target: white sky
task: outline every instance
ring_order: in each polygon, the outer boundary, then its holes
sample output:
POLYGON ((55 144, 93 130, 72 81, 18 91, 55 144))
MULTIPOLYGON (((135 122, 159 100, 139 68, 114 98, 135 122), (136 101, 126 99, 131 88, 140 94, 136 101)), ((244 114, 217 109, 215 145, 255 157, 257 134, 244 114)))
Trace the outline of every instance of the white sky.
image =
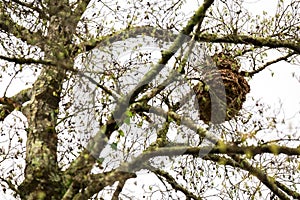
POLYGON ((261 99, 265 102, 271 105, 276 105, 273 107, 278 108, 280 101, 282 102, 283 109, 286 115, 286 118, 290 118, 294 116, 298 112, 299 114, 300 108, 300 85, 299 81, 295 77, 300 77, 300 66, 291 65, 283 61, 278 63, 271 66, 265 70, 254 76, 253 80, 249 81, 251 88, 251 94, 257 99, 261 99))

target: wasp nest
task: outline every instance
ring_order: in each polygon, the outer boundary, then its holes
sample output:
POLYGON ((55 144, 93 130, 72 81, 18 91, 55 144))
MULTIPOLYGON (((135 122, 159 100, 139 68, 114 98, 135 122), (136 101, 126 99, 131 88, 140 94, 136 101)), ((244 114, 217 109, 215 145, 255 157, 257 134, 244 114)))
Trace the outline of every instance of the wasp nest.
POLYGON ((223 53, 221 51, 221 53, 213 55, 212 58, 215 63, 216 67, 219 69, 229 69, 235 72, 238 72, 240 68, 240 65, 234 57, 229 54, 223 53))
POLYGON ((221 53, 215 55, 212 57, 215 62, 217 68, 213 69, 207 67, 203 72, 201 80, 193 89, 196 94, 197 101, 199 109, 200 119, 207 123, 211 122, 215 124, 221 123, 229 120, 236 116, 239 111, 242 107, 243 102, 246 100, 246 94, 250 92, 250 87, 244 77, 239 74, 238 71, 240 67, 239 63, 238 63, 232 56, 221 53))

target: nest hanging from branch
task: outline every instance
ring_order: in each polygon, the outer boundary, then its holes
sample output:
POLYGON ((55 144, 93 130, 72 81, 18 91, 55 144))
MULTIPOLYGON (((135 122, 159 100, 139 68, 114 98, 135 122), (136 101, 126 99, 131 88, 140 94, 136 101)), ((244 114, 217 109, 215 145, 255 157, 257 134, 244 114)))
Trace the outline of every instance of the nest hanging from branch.
POLYGON ((217 69, 210 68, 206 68, 203 72, 201 81, 196 85, 193 89, 196 94, 197 101, 195 102, 198 104, 199 110, 200 119, 207 123, 211 122, 217 124, 227 121, 235 117, 242 107, 243 102, 246 100, 246 94, 250 92, 250 87, 245 79, 238 72, 240 66, 236 60, 232 57, 222 53, 215 55, 212 57, 216 64, 217 69))

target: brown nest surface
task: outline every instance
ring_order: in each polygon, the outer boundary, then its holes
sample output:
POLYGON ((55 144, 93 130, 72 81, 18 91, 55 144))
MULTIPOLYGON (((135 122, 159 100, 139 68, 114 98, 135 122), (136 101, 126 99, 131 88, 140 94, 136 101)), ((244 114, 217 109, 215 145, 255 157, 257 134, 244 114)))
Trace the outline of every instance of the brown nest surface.
POLYGON ((218 124, 231 119, 237 115, 246 99, 246 94, 250 92, 250 87, 245 79, 238 72, 239 67, 238 62, 233 59, 233 58, 221 53, 213 56, 213 58, 216 63, 217 69, 212 69, 206 68, 203 72, 201 80, 193 89, 196 94, 197 101, 196 102, 199 108, 200 119, 207 123, 211 122, 215 124, 218 124))

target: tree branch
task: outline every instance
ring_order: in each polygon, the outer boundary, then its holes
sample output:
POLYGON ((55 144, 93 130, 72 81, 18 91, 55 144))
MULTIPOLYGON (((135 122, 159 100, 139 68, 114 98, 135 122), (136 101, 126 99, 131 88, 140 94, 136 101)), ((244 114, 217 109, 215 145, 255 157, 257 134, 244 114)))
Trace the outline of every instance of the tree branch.
POLYGON ((279 190, 280 189, 296 199, 299 199, 300 195, 300 194, 295 191, 293 191, 287 187, 283 184, 275 180, 271 177, 265 174, 260 170, 256 168, 251 166, 249 163, 244 160, 244 162, 241 162, 242 159, 237 157, 236 159, 232 160, 232 159, 217 155, 207 155, 202 157, 202 159, 206 160, 210 160, 220 164, 223 165, 227 165, 231 166, 235 168, 237 167, 243 170, 247 170, 250 174, 254 176, 263 183, 272 191, 279 197, 284 197, 281 199, 289 199, 286 195, 279 190), (275 189, 276 193, 273 191, 275 189), (243 165, 246 163, 246 166, 243 165))
POLYGON ((182 192, 187 198, 188 199, 202 200, 202 198, 193 194, 193 193, 188 190, 182 186, 178 183, 176 181, 168 172, 158 169, 152 169, 151 171, 157 175, 165 178, 165 179, 172 187, 174 189, 182 192))
MULTIPOLYGON (((292 50, 297 54, 300 54, 300 41, 281 40, 270 37, 259 37, 244 35, 221 35, 205 33, 200 33, 202 34, 196 36, 195 39, 200 42, 226 43, 241 44, 252 45, 262 47, 264 46, 274 48, 286 48, 292 50)), ((89 40, 78 45, 78 49, 80 49, 79 53, 83 51, 89 51, 96 47, 100 45, 107 45, 114 42, 123 40, 127 38, 134 37, 138 35, 144 35, 157 38, 158 39, 163 39, 168 41, 172 41, 176 38, 176 34, 172 33, 168 30, 164 30, 155 28, 150 26, 140 26, 138 27, 133 27, 102 37, 89 40)))
POLYGON ((7 14, 4 11, 5 8, 0 5, 0 31, 2 31, 8 34, 11 34, 25 42, 26 42, 30 45, 37 46, 42 49, 44 48, 42 46, 40 42, 45 40, 42 38, 42 33, 41 31, 33 32, 20 25, 13 21, 11 17, 7 14))
POLYGON ((177 51, 182 45, 186 40, 188 35, 190 35, 193 30, 195 26, 201 27, 203 21, 205 17, 205 14, 207 10, 212 4, 215 0, 205 0, 204 2, 198 9, 188 22, 186 26, 182 29, 171 46, 170 46, 168 50, 162 52, 162 54, 161 58, 156 65, 151 68, 144 76, 140 81, 136 87, 129 93, 130 95, 129 103, 133 103, 133 102, 140 92, 145 89, 148 85, 163 68, 167 63, 172 56, 174 56, 177 51))
MULTIPOLYGON (((0 55, 0 59, 10 62, 13 62, 17 64, 41 64, 49 66, 57 66, 57 63, 54 62, 50 60, 39 60, 31 58, 14 57, 11 57, 0 55)), ((69 67, 68 69, 70 70, 69 67)))
MULTIPOLYGON (((172 46, 168 50, 163 53, 162 57, 158 63, 149 71, 145 75, 138 84, 129 94, 122 98, 119 101, 107 124, 100 128, 100 131, 96 135, 90 145, 91 146, 90 151, 91 152, 87 151, 82 154, 76 159, 72 163, 67 171, 67 174, 73 173, 78 174, 78 168, 82 166, 82 162, 90 161, 94 162, 96 160, 89 157, 98 156, 105 145, 105 139, 109 138, 113 131, 117 130, 117 123, 113 116, 122 116, 126 110, 133 102, 133 101, 138 95, 148 84, 163 68, 164 64, 166 64, 170 58, 171 58, 184 42, 186 35, 189 35, 197 24, 200 26, 204 18, 206 10, 208 9, 213 2, 213 0, 205 0, 203 4, 195 13, 193 17, 189 20, 187 24, 182 30, 180 35, 178 35, 172 46)), ((91 169, 93 163, 89 163, 89 164, 85 173, 91 169)), ((123 122, 120 120, 120 124, 123 122)))
POLYGON ((135 171, 141 169, 143 163, 147 161, 152 158, 159 156, 172 156, 191 155, 197 157, 207 155, 225 154, 226 155, 245 155, 249 157, 260 154, 270 153, 274 155, 283 154, 290 156, 300 156, 300 147, 296 148, 291 148, 283 146, 275 145, 263 145, 262 147, 258 146, 245 146, 239 147, 235 145, 227 144, 219 142, 216 146, 192 147, 188 146, 178 146, 170 144, 170 146, 167 145, 164 147, 149 148, 140 155, 134 159, 129 163, 120 167, 120 170, 125 171, 135 171))
POLYGON ((0 177, 0 180, 4 182, 8 185, 9 189, 10 189, 16 193, 17 194, 19 194, 19 191, 16 187, 11 181, 4 178, 0 177))
POLYGON ((204 128, 195 124, 193 120, 188 117, 184 117, 180 115, 173 111, 169 111, 167 112, 165 111, 161 108, 153 107, 149 105, 142 105, 144 104, 139 102, 132 105, 132 111, 141 112, 146 112, 150 110, 151 108, 151 112, 160 116, 167 116, 171 118, 177 124, 185 125, 185 126, 194 131, 202 138, 205 138, 214 144, 218 142, 219 142, 219 138, 212 134, 204 128))
POLYGON ((77 6, 73 13, 77 16, 81 16, 85 11, 88 5, 91 0, 79 0, 77 4, 77 6))
POLYGON ((255 176, 265 185, 276 195, 281 199, 284 200, 289 200, 291 199, 276 186, 274 178, 271 177, 266 174, 261 170, 255 167, 251 166, 251 164, 244 159, 243 159, 236 155, 232 155, 234 156, 230 156, 238 163, 239 163, 241 169, 248 171, 251 174, 255 176))
POLYGON ((117 181, 119 181, 121 182, 131 178, 136 178, 136 174, 133 173, 123 172, 118 171, 114 170, 114 171, 102 173, 100 174, 91 174, 89 177, 89 182, 87 185, 87 186, 83 192, 77 194, 73 199, 75 200, 84 199, 88 199, 96 193, 100 191, 105 187, 111 185, 117 181))
POLYGON ((42 19, 49 19, 49 18, 44 11, 36 6, 32 5, 34 4, 34 2, 30 3, 23 2, 18 0, 10 0, 13 2, 21 6, 25 7, 29 9, 37 12, 42 19))
POLYGON ((212 34, 202 33, 196 37, 196 40, 204 42, 221 43, 245 44, 248 44, 261 47, 265 46, 273 48, 285 48, 293 50, 295 53, 300 54, 300 41, 281 40, 268 37, 262 38, 264 37, 259 37, 244 35, 222 35, 212 34))
POLYGON ((158 156, 161 153, 163 156, 164 152, 167 154, 173 152, 182 152, 184 148, 187 150, 183 153, 185 154, 197 156, 202 151, 206 152, 209 151, 208 153, 211 154, 228 154, 226 155, 234 154, 247 155, 248 157, 252 157, 256 155, 267 153, 274 154, 272 155, 284 154, 288 156, 299 156, 300 154, 300 145, 296 148, 282 146, 274 144, 258 146, 238 146, 230 144, 227 144, 219 142, 219 144, 218 144, 212 148, 209 146, 205 147, 179 147, 182 149, 170 149, 166 148, 165 151, 162 147, 162 152, 157 152, 158 156))
POLYGON ((125 180, 123 180, 119 181, 119 182, 116 189, 114 193, 113 192, 112 200, 116 200, 120 199, 119 196, 122 191, 122 189, 123 189, 127 179, 125 180))
POLYGON ((9 62, 13 62, 17 64, 41 64, 46 66, 50 66, 54 67, 59 66, 64 69, 67 70, 74 72, 80 76, 87 78, 91 83, 97 86, 103 90, 115 99, 117 99, 121 97, 116 93, 104 86, 105 85, 100 84, 97 82, 95 80, 79 70, 73 68, 73 67, 66 65, 66 63, 56 62, 55 62, 51 60, 38 60, 30 58, 11 57, 4 56, 0 55, 0 59, 2 59, 9 62))
POLYGON ((32 94, 31 93, 31 88, 30 88, 23 90, 11 97, 0 97, 0 104, 2 104, 2 106, 0 106, 0 121, 2 121, 14 110, 20 110, 22 106, 22 104, 30 100, 32 94))
POLYGON ((262 71, 267 67, 271 65, 281 61, 285 61, 292 56, 296 54, 295 52, 291 52, 284 56, 278 58, 274 60, 270 61, 266 63, 262 66, 255 70, 250 72, 242 71, 240 73, 241 75, 251 77, 256 74, 262 71))
POLYGON ((294 198, 295 199, 300 199, 300 194, 295 191, 292 190, 285 185, 281 183, 280 182, 275 180, 275 184, 283 191, 294 198))
MULTIPOLYGON (((140 156, 135 159, 129 164, 127 169, 121 167, 119 170, 130 170, 130 169, 134 171, 144 167, 143 163, 147 162, 151 158, 158 156, 169 156, 188 155, 192 155, 196 157, 200 156, 200 150, 208 154, 204 156, 206 159, 213 160, 224 165, 230 165, 234 167, 238 167, 244 170, 248 171, 255 176, 274 192, 278 196, 283 199, 289 199, 278 189, 280 188, 288 194, 294 197, 299 197, 299 194, 296 192, 291 190, 282 184, 277 181, 273 182, 273 179, 265 174, 260 170, 251 166, 246 160, 240 158, 235 154, 244 154, 249 155, 253 149, 253 154, 272 153, 278 154, 279 153, 285 153, 288 155, 300 155, 300 148, 287 148, 289 147, 271 145, 260 147, 256 147, 252 146, 248 147, 227 146, 225 147, 219 146, 215 147, 210 151, 211 147, 207 147, 207 151, 205 148, 184 146, 178 147, 179 146, 171 147, 163 147, 154 149, 149 149, 140 156), (237 161, 233 161, 227 158, 218 156, 215 154, 221 154, 232 155, 237 161), (273 184, 275 183, 278 187, 273 184)), ((154 170, 154 173, 164 176, 174 189, 178 189, 190 197, 191 193, 180 186, 171 177, 166 174, 159 172, 161 171, 154 170)))
POLYGON ((135 37, 139 35, 144 35, 167 41, 174 41, 176 37, 176 35, 171 33, 170 32, 166 30, 162 30, 151 26, 139 26, 137 27, 130 27, 130 28, 115 32, 111 34, 97 38, 93 38, 88 41, 83 42, 77 45, 77 50, 76 54, 92 50, 98 46, 105 46, 110 44, 114 42, 121 41, 128 38, 135 37))

